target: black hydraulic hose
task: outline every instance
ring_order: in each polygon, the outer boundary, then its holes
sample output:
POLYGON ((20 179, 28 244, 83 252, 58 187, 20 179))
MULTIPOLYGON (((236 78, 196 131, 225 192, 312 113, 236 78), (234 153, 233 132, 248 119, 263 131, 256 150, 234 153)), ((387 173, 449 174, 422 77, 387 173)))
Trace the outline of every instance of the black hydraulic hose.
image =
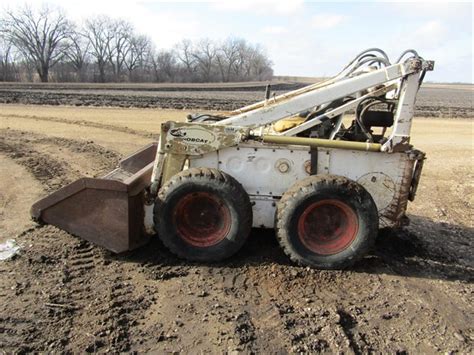
POLYGON ((361 59, 359 58, 371 52, 377 52, 381 54, 386 61, 390 63, 389 58, 386 53, 382 50, 378 48, 370 48, 361 52, 351 61, 347 64, 341 72, 345 71, 347 69, 355 62, 361 59))
POLYGON ((364 105, 371 105, 372 107, 372 103, 380 104, 381 103, 387 104, 388 109, 392 111, 394 107, 394 103, 391 101, 383 97, 377 97, 371 96, 373 97, 368 97, 359 102, 356 109, 356 114, 360 114, 361 111, 364 105))
POLYGON ((420 58, 420 57, 416 50, 412 49, 407 49, 402 53, 396 62, 396 63, 400 63, 401 59, 407 54, 411 53, 416 58, 420 58))
POLYGON ((424 79, 426 73, 426 69, 425 69, 423 70, 422 70, 419 80, 419 84, 418 89, 420 88, 424 79))
POLYGON ((372 61, 368 63, 370 64, 367 65, 371 66, 375 64, 379 64, 379 68, 381 68, 380 63, 379 61, 375 60, 372 61))
POLYGON ((359 67, 366 63, 381 63, 385 65, 385 66, 389 66, 391 63, 387 60, 384 58, 380 57, 377 57, 373 58, 367 58, 359 62, 358 65, 359 67))
POLYGON ((191 122, 195 122, 214 121, 219 121, 228 118, 228 117, 217 116, 208 114, 202 114, 192 118, 191 122))
POLYGON ((214 117, 207 117, 209 118, 205 118, 199 121, 200 122, 206 122, 208 121, 217 122, 219 121, 222 120, 214 117))
POLYGON ((313 110, 306 113, 303 117, 305 117, 305 122, 310 120, 315 117, 319 116, 346 103, 352 100, 354 98, 348 97, 343 97, 345 98, 338 99, 331 102, 321 107, 317 110, 313 110))
POLYGON ((373 48, 369 50, 372 51, 378 52, 388 61, 386 62, 390 62, 388 55, 382 50, 378 48, 373 48))
POLYGON ((379 103, 375 101, 368 104, 361 110, 360 114, 356 114, 356 120, 363 133, 365 134, 371 144, 373 142, 373 138, 371 134, 370 134, 362 121, 363 114, 367 111, 367 109, 379 103))
POLYGON ((358 58, 357 62, 359 62, 363 59, 370 57, 373 58, 378 57, 374 54, 369 53, 364 55, 363 55, 358 58))
POLYGON ((376 63, 380 63, 386 65, 384 66, 389 66, 390 64, 390 62, 384 58, 380 57, 376 57, 374 58, 366 58, 357 63, 357 65, 350 70, 347 74, 348 75, 352 74, 354 72, 358 69, 363 65, 367 63, 371 63, 369 64, 376 63))
MULTIPOLYGON (((377 56, 369 52, 377 52, 381 54, 383 58, 382 59, 386 65, 390 65, 389 57, 387 55, 384 51, 378 48, 370 48, 361 52, 352 59, 341 71, 331 78, 320 83, 322 84, 329 81, 337 79, 349 68, 355 63, 357 62, 356 68, 359 67, 360 62, 365 58, 365 59, 369 59, 382 58, 377 56)), ((350 74, 346 74, 342 77, 346 77, 350 74)), ((351 69, 350 73, 354 71, 352 70, 351 69)))

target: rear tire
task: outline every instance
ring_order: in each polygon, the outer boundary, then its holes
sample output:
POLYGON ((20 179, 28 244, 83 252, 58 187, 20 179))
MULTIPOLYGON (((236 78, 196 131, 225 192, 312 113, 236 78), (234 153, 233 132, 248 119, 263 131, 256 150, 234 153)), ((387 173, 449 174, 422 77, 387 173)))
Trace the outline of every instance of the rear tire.
POLYGON ((338 269, 350 266, 357 260, 365 256, 374 243, 378 232, 378 213, 377 208, 370 194, 359 184, 345 177, 330 175, 319 175, 308 177, 292 186, 282 197, 277 206, 276 219, 276 233, 279 243, 291 260, 297 263, 323 269, 338 269))
POLYGON ((155 228, 160 239, 170 251, 180 257, 188 260, 209 262, 222 260, 229 257, 238 251, 245 242, 250 232, 252 224, 252 209, 248 195, 241 185, 232 177, 216 169, 200 168, 191 168, 175 175, 161 188, 155 202, 154 213, 155 228))

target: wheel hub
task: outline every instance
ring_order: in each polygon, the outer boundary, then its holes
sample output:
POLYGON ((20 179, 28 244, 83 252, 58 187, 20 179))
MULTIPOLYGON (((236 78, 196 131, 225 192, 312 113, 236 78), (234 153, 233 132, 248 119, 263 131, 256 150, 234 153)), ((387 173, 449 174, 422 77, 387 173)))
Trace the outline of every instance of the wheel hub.
POLYGON ((208 247, 216 244, 223 240, 230 231, 231 223, 231 217, 229 209, 219 197, 208 192, 195 192, 184 196, 177 204, 174 210, 173 216, 173 220, 179 236, 185 241, 193 246, 202 247, 208 247))
POLYGON ((329 255, 336 254, 346 249, 352 243, 356 236, 358 231, 358 219, 353 209, 346 204, 338 200, 332 199, 327 199, 310 204, 303 212, 299 218, 297 227, 299 239, 305 247, 317 254, 324 255, 329 255))

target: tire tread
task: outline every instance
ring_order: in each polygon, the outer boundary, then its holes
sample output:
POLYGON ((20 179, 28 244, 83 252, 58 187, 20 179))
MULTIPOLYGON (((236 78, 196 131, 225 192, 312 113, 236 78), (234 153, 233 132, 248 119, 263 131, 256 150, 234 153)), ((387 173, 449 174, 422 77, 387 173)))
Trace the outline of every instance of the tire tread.
MULTIPOLYGON (((288 234, 288 228, 284 224, 286 220, 285 215, 292 210, 292 206, 301 198, 321 187, 328 187, 345 189, 355 193, 356 196, 367 195, 369 196, 372 204, 376 211, 375 204, 366 190, 359 184, 343 176, 331 175, 314 175, 297 182, 293 185, 285 192, 277 205, 277 209, 275 225, 275 230, 277 239, 285 254, 289 257, 291 261, 300 265, 305 265, 313 266, 293 249, 288 234)), ((370 235, 371 240, 364 244, 364 247, 346 259, 335 264, 319 265, 317 267, 328 269, 337 269, 344 268, 351 265, 358 260, 365 256, 375 241, 375 236, 370 235)), ((378 229, 378 215, 377 217, 377 231, 378 229)))
MULTIPOLYGON (((238 209, 241 213, 240 217, 241 231, 242 237, 239 237, 238 243, 232 252, 233 255, 245 242, 250 232, 252 225, 252 207, 248 195, 240 183, 233 177, 217 169, 216 168, 193 168, 187 169, 175 175, 163 185, 159 192, 155 202, 155 208, 154 217, 155 227, 159 224, 157 211, 162 207, 167 196, 173 188, 184 183, 200 182, 200 183, 220 185, 229 191, 233 200, 236 204, 238 209)), ((191 257, 173 244, 169 242, 167 238, 160 238, 165 246, 174 254, 181 258, 196 261, 203 261, 202 259, 198 259, 191 257)), ((221 258, 211 258, 205 261, 219 261, 231 255, 227 255, 221 258)))

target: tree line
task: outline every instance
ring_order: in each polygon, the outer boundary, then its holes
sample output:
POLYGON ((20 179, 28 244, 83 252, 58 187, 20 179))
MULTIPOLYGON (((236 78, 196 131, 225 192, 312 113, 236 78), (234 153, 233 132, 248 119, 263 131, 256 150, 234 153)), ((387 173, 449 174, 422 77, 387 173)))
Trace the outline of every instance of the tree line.
POLYGON ((272 63, 261 45, 250 43, 240 38, 231 38, 221 41, 206 39, 195 41, 184 39, 170 50, 159 50, 148 36, 137 32, 133 25, 128 21, 102 15, 88 19, 81 24, 73 23, 61 9, 45 6, 36 10, 28 6, 7 11, 0 17, 0 81, 86 82, 219 82, 268 80, 273 76, 272 63))

